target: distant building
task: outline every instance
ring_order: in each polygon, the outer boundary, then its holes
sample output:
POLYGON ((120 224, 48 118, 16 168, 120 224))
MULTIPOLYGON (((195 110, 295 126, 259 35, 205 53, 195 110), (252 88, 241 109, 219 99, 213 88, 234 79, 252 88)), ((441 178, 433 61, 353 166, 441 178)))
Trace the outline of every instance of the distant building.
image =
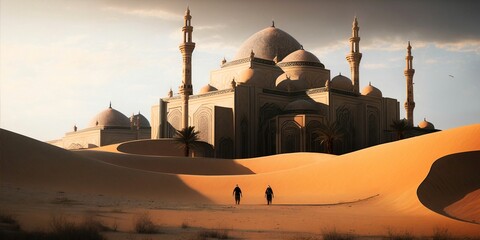
POLYGON ((62 139, 48 142, 57 146, 68 149, 75 149, 90 148, 102 146, 129 141, 143 139, 150 139, 151 133, 151 129, 149 121, 140 113, 134 114, 129 118, 120 112, 112 108, 111 103, 109 107, 93 117, 87 128, 79 130, 75 125, 72 132, 67 132, 62 139))
MULTIPOLYGON (((167 96, 159 100, 159 104, 152 106, 152 139, 174 137, 174 132, 187 126, 195 126, 200 132, 200 138, 214 147, 215 157, 228 158, 242 158, 301 151, 322 152, 324 147, 316 140, 320 126, 327 121, 341 123, 347 132, 342 142, 336 145, 335 153, 345 153, 396 139, 389 124, 400 118, 400 105, 396 99, 384 97, 381 91, 371 84, 360 90, 360 73, 359 68, 361 59, 358 20, 354 18, 350 40, 350 52, 345 56, 351 67, 351 78, 340 74, 331 78, 330 71, 313 53, 306 51, 297 40, 282 30, 273 25, 254 34, 241 45, 235 57, 230 61, 223 59, 220 68, 211 72, 210 83, 202 88, 194 96, 191 75, 192 53, 195 47, 192 37, 193 28, 191 22, 190 10, 188 8, 184 16, 183 43, 179 46, 183 56, 183 75, 182 84, 179 89, 179 95, 174 95, 171 90, 167 96)), ((407 81, 407 100, 405 104, 407 120, 413 127, 413 80, 414 70, 412 64, 411 46, 408 42, 405 74, 407 81)))

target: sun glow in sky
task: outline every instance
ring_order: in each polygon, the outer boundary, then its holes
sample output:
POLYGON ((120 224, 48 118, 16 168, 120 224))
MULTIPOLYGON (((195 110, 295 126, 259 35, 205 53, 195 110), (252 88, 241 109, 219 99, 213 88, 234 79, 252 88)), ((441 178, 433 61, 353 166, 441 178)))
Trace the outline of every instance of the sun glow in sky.
POLYGON ((231 60, 242 42, 256 32, 270 25, 273 18, 277 27, 287 32, 299 41, 305 49, 317 55, 333 77, 339 73, 350 76, 350 69, 345 57, 349 49, 348 40, 350 36, 353 17, 357 16, 360 28, 360 50, 363 54, 360 69, 360 89, 371 83, 383 92, 384 97, 396 98, 400 103, 401 117, 406 116, 403 106, 406 96, 404 71, 407 40, 411 41, 414 67, 415 123, 420 122, 425 117, 440 130, 480 122, 480 82, 478 71, 480 64, 480 16, 477 12, 480 7, 479 1, 334 1, 208 1, 117 1, 1 0, 0 29, 0 127, 42 140, 59 139, 75 125, 80 129, 85 128, 91 118, 107 107, 111 100, 113 107, 128 116, 139 111, 150 120, 150 108, 172 88, 176 93, 181 81, 181 56, 178 46, 181 41, 184 10, 188 4, 192 13, 193 39, 196 44, 192 62, 194 93, 209 82, 210 71, 219 68, 222 59, 231 60))

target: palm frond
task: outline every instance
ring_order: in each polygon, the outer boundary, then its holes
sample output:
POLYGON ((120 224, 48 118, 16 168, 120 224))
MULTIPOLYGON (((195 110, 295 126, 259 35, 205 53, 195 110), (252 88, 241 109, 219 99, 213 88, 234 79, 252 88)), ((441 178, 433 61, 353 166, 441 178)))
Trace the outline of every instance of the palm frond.
POLYGON ((327 154, 328 153, 332 153, 333 151, 333 146, 334 142, 342 141, 345 134, 346 134, 343 126, 337 122, 332 123, 328 121, 326 121, 326 123, 321 124, 318 131, 317 130, 318 137, 313 141, 318 141, 325 146, 327 154))
POLYGON ((194 147, 198 145, 199 139, 199 131, 195 131, 194 126, 189 126, 180 130, 176 130, 176 133, 174 137, 174 140, 181 144, 185 149, 185 156, 188 156, 190 147, 194 147))
POLYGON ((408 121, 405 119, 402 119, 398 120, 393 120, 392 124, 390 124, 390 126, 393 130, 393 132, 396 132, 397 136, 397 137, 399 140, 404 138, 406 132, 411 129, 411 126, 409 126, 408 121))

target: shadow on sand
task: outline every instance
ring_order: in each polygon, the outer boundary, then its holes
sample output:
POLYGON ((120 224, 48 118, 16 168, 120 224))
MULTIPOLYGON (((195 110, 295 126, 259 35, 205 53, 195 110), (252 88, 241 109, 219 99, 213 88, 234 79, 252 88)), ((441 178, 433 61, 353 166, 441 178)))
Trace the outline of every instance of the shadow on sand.
POLYGON ((446 213, 444 209, 450 205, 460 200, 473 191, 480 189, 480 176, 479 172, 480 166, 480 151, 473 151, 471 152, 465 152, 448 155, 441 158, 434 162, 429 173, 425 179, 420 185, 417 190, 417 194, 422 204, 433 211, 446 216, 459 220, 470 222, 470 221, 451 216, 446 213))
POLYGON ((161 173, 179 174, 198 175, 237 175, 256 174, 248 168, 237 163, 233 160, 229 159, 199 158, 182 157, 162 156, 151 156, 132 154, 107 152, 90 150, 75 151, 80 155, 101 161, 120 166, 136 169, 156 172, 161 173))

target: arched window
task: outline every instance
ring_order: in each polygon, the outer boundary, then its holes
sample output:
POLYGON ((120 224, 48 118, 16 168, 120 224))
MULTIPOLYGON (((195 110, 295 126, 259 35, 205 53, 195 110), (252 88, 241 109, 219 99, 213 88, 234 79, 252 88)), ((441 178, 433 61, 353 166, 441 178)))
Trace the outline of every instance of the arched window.
POLYGON ((375 114, 371 113, 368 118, 368 146, 370 146, 377 145, 379 142, 378 120, 375 114))
POLYGON ((193 123, 197 131, 199 131, 199 140, 204 141, 208 143, 213 144, 213 140, 211 139, 212 133, 212 110, 209 108, 204 106, 200 108, 194 113, 194 116, 193 123))
POLYGON ((257 146, 257 152, 260 156, 265 155, 270 155, 276 153, 275 145, 275 135, 272 136, 271 131, 272 125, 274 125, 269 123, 274 117, 278 115, 282 112, 282 108, 277 105, 273 103, 266 103, 260 108, 258 113, 259 115, 258 132, 259 130, 257 146))
POLYGON ((181 130, 181 112, 178 110, 172 110, 168 115, 168 116, 167 137, 171 138, 175 136, 176 130, 181 130))
POLYGON ((265 153, 268 155, 271 155, 276 154, 276 124, 275 126, 276 121, 272 120, 271 119, 271 124, 270 122, 269 126, 266 131, 266 149, 265 153))
POLYGON ((198 126, 199 136, 199 140, 207 142, 210 142, 210 137, 209 139, 210 134, 210 130, 209 126, 211 121, 210 120, 208 116, 209 115, 201 115, 198 119, 198 126))
POLYGON ((308 123, 306 130, 307 137, 306 141, 307 141, 306 151, 313 152, 321 152, 322 150, 322 145, 320 141, 316 141, 319 135, 318 131, 320 130, 321 124, 319 121, 313 120, 308 123))
POLYGON ((301 133, 300 126, 293 121, 290 121, 283 125, 281 133, 281 153, 299 152, 301 149, 300 150, 301 133))
POLYGON ((342 146, 338 145, 334 146, 334 152, 337 153, 343 153, 350 152, 354 150, 355 150, 355 146, 354 142, 355 136, 355 127, 354 129, 355 124, 355 120, 351 110, 345 106, 341 106, 336 109, 336 120, 338 124, 342 127, 345 133, 343 137, 342 146))

